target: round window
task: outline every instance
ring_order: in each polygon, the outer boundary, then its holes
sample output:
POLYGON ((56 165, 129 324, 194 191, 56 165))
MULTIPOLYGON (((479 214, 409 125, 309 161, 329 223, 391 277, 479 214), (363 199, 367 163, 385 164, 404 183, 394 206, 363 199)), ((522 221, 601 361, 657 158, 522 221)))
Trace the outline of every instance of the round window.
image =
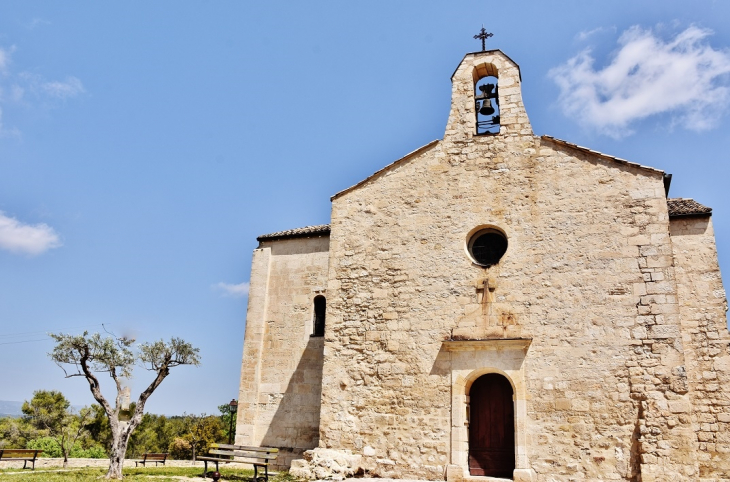
POLYGON ((495 229, 490 228, 479 231, 472 236, 469 242, 469 252, 476 263, 483 266, 491 266, 497 264, 505 253, 508 245, 507 239, 503 233, 495 229))

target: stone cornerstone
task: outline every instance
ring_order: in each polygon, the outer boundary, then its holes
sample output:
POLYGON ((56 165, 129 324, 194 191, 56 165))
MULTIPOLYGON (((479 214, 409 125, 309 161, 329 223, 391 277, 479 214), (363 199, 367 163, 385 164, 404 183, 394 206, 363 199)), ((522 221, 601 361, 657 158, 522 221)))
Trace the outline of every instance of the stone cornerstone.
POLYGON ((301 477, 341 479, 352 475, 455 481, 493 477, 523 481, 622 480, 639 481, 730 481, 730 338, 726 323, 726 298, 719 271, 710 209, 690 199, 667 199, 670 177, 663 172, 600 153, 551 137, 534 135, 522 102, 520 68, 500 50, 467 54, 452 77, 452 104, 444 138, 427 144, 332 198, 331 224, 263 235, 253 257, 241 379, 236 444, 280 447, 279 464, 301 477))

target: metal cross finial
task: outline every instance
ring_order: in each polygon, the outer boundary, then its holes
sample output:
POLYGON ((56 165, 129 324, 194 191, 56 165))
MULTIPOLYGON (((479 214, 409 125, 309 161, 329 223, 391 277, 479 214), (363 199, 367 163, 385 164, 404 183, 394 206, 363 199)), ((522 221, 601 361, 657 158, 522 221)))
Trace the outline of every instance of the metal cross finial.
POLYGON ((486 39, 492 37, 493 35, 492 33, 488 33, 482 25, 480 32, 480 33, 474 36, 474 39, 481 39, 482 47, 482 51, 486 51, 485 44, 486 39))

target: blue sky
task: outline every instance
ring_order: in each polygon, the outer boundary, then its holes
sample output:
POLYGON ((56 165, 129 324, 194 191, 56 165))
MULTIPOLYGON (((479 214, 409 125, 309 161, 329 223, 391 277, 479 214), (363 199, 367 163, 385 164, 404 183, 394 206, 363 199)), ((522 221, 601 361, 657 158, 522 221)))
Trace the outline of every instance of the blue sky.
MULTIPOLYGON (((93 402, 83 379, 68 379, 46 356, 53 346, 43 333, 109 330, 144 341, 179 336, 201 348, 202 367, 177 367, 148 402, 148 410, 157 413, 208 413, 237 396, 251 256, 258 234, 329 221, 330 196, 418 147, 443 136, 450 100, 450 76, 465 53, 481 48, 473 36, 483 24, 493 35, 487 47, 501 49, 521 66, 524 102, 536 135, 547 134, 674 174, 671 197, 692 197, 712 208, 722 268, 730 273, 730 214, 727 201, 730 62, 730 2, 701 0, 691 2, 645 0, 602 2, 568 1, 524 2, 270 2, 176 1, 108 3, 7 1, 0 3, 0 367, 0 400, 27 400, 35 389, 61 389, 76 406, 93 402)), ((134 395, 149 380, 140 369, 131 383, 134 395)))

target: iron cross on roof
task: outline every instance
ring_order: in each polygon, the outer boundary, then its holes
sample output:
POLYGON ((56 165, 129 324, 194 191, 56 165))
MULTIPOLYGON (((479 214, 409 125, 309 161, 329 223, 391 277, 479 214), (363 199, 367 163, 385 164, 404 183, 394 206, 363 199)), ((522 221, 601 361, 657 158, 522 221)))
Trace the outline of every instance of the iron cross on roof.
POLYGON ((474 36, 474 39, 481 39, 482 47, 482 51, 486 51, 485 44, 486 39, 492 37, 493 35, 492 33, 488 33, 482 25, 480 32, 480 33, 474 36))

